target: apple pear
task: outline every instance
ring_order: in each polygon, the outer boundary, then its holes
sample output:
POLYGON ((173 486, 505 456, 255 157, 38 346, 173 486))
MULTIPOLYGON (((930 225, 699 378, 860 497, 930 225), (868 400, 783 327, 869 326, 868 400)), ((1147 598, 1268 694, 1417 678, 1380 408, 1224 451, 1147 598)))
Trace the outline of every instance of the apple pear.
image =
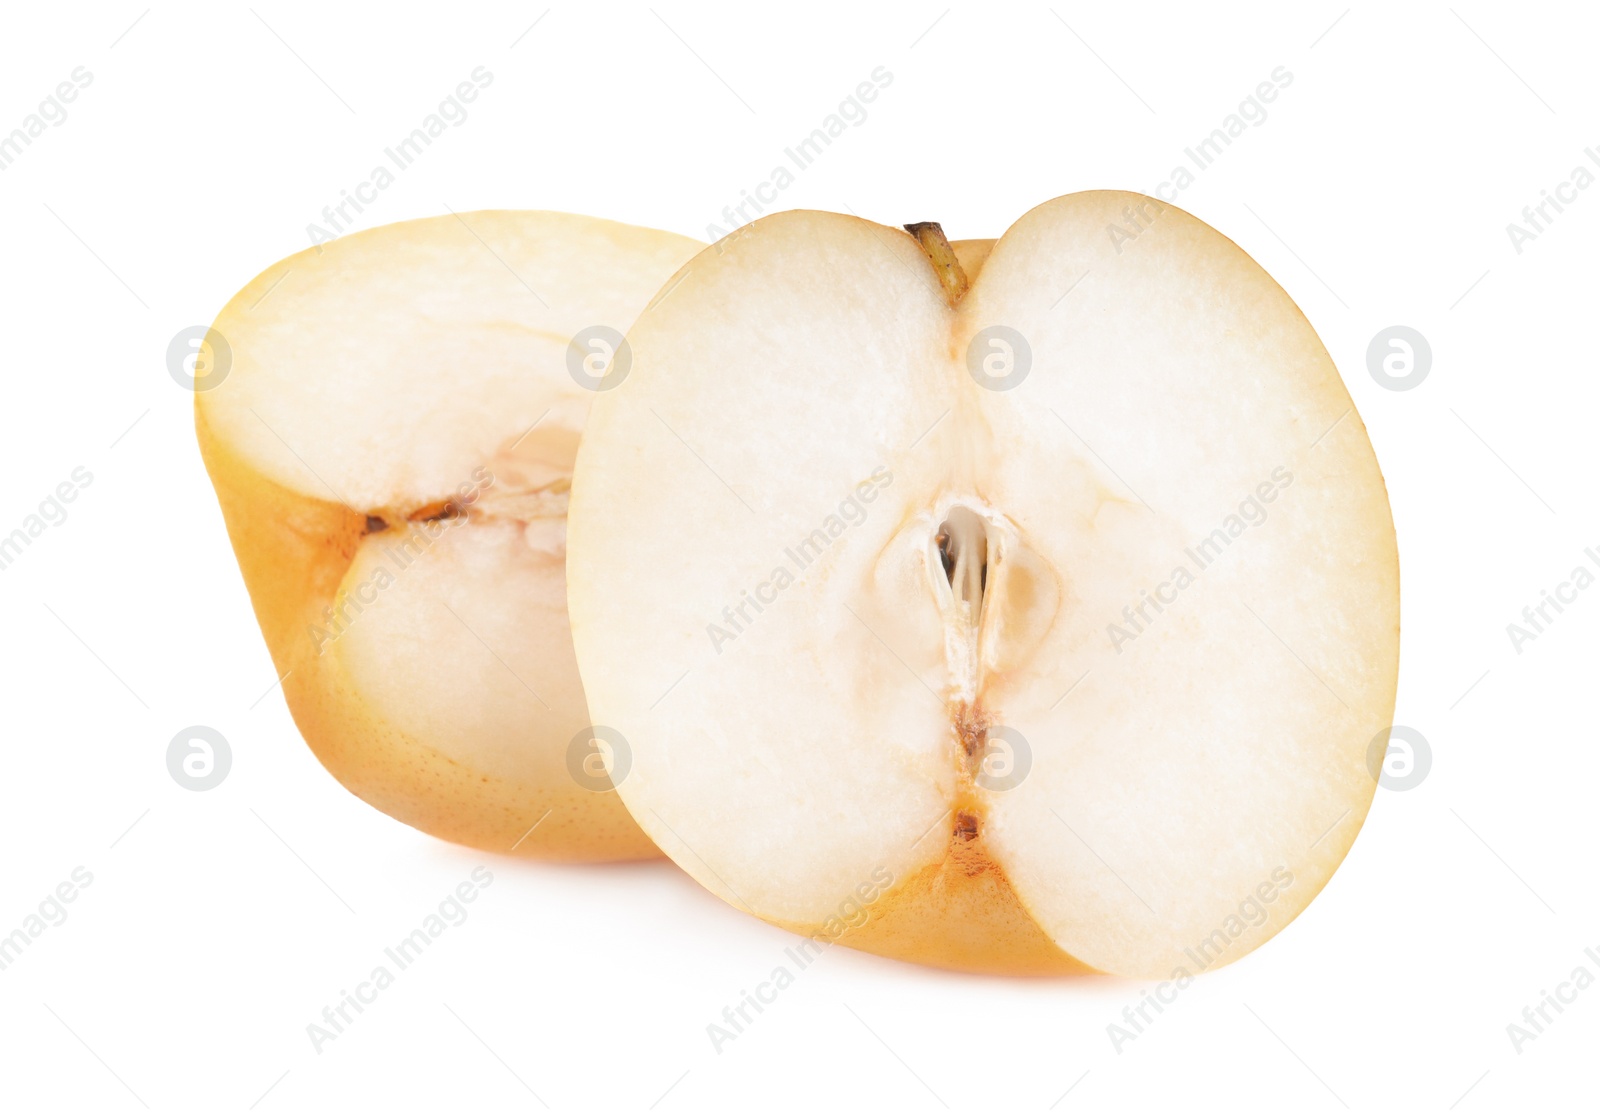
POLYGON ((993 242, 949 242, 932 222, 897 230, 851 216, 799 211, 768 215, 690 260, 630 331, 632 375, 595 402, 577 459, 569 518, 569 611, 592 718, 627 742, 632 766, 616 787, 646 834, 709 890, 748 913, 811 937, 919 962, 972 971, 1182 977, 1234 961, 1283 929, 1321 890, 1354 842, 1377 787, 1369 751, 1391 722, 1398 663, 1398 562, 1386 489, 1365 430, 1329 355, 1291 297, 1237 245, 1193 215, 1141 195, 1092 190, 1039 205, 993 242))
POLYGON ((353 234, 285 259, 259 275, 224 308, 206 338, 215 368, 194 384, 198 439, 256 614, 294 720, 318 759, 347 789, 393 817, 441 838, 491 850, 569 861, 654 856, 654 848, 617 799, 587 735, 589 719, 572 649, 566 610, 564 517, 577 442, 596 390, 628 375, 619 338, 663 282, 702 246, 684 237, 584 217, 495 210, 407 221, 353 234))

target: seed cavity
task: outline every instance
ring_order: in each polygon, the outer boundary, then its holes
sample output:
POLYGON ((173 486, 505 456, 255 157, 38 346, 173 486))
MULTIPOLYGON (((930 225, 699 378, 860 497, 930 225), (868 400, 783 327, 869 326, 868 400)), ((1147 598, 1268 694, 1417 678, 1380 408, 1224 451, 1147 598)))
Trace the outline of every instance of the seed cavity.
POLYGON ((436 521, 453 518, 461 514, 459 508, 452 500, 443 500, 424 506, 410 513, 407 518, 410 521, 436 521))
POLYGON ((952 509, 936 534, 935 540, 946 578, 956 599, 969 607, 971 620, 975 625, 980 616, 988 573, 988 532, 984 519, 970 508, 958 506, 952 509))

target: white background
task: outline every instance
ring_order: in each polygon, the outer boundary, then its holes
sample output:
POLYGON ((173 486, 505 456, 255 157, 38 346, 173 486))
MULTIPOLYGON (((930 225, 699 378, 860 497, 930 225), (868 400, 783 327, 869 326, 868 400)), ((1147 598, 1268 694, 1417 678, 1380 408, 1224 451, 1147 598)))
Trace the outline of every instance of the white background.
POLYGON ((94 75, 69 112, 0 173, 0 299, 5 337, 0 534, 11 531, 78 465, 95 480, 0 579, 5 760, 0 790, 0 935, 81 865, 94 881, 0 978, 0 1112, 229 1113, 658 1112, 1297 1113, 1498 1114, 1593 1107, 1600 985, 1517 1055, 1505 1028, 1600 946, 1595 677, 1600 590, 1590 591, 1519 655, 1505 627, 1600 543, 1593 487, 1598 187, 1516 254, 1505 228, 1600 145, 1592 14, 1550 6, 1151 6, 731 5, 723 9, 439 5, 415 14, 263 0, 260 6, 13 5, 0 35, 0 133, 15 127, 78 65, 94 75), (306 227, 479 65, 494 84, 361 218, 363 227, 452 209, 541 208, 596 214, 700 237, 879 65, 894 83, 777 203, 852 212, 890 224, 937 218, 953 238, 993 236, 1039 201, 1087 187, 1151 189, 1276 66, 1295 75, 1275 104, 1178 201, 1248 249, 1298 300, 1341 368, 1386 472, 1403 561, 1403 658, 1397 717, 1432 743, 1433 769, 1415 791, 1382 791, 1349 860, 1307 912, 1262 950, 1198 982, 1119 1055, 1106 1034, 1142 986, 1118 980, 1011 981, 943 974, 833 948, 719 1056, 705 1027, 780 964, 792 937, 722 905, 667 863, 588 869, 535 866, 442 845, 364 806, 321 770, 290 722, 194 444, 189 396, 168 376, 166 346, 271 262, 306 247, 306 227), (305 1029, 480 863, 496 875, 469 914, 319 1056, 305 1029), (192 723, 217 727, 233 745, 234 769, 214 792, 186 792, 166 773, 167 742, 192 723), (1390 392, 1367 373, 1368 341, 1397 322, 1424 332, 1433 370, 1415 390, 1390 392))

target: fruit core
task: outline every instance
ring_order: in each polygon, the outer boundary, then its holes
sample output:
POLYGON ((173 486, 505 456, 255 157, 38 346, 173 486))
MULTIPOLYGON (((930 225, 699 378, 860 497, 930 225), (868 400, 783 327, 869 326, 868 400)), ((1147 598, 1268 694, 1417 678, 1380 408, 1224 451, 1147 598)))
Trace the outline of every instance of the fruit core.
POLYGON ((542 559, 564 562, 566 537, 565 524, 574 463, 578 446, 581 417, 548 415, 516 439, 508 441, 487 457, 483 465, 469 472, 449 496, 374 510, 365 515, 366 534, 388 531, 392 526, 408 532, 414 523, 458 522, 475 523, 497 522, 519 524, 526 545, 542 559))

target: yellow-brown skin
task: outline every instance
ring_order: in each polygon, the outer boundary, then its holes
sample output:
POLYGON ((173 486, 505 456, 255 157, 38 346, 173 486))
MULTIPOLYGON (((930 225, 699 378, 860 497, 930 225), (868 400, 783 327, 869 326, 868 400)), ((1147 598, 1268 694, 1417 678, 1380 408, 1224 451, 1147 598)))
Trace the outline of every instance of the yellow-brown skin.
MULTIPOLYGON (((988 855, 983 837, 981 809, 975 796, 960 796, 949 814, 923 841, 943 851, 912 877, 896 884, 869 905, 867 920, 828 941, 883 956, 965 972, 1030 976, 1099 974, 1055 945, 1022 905, 1003 869, 988 855)), ((925 222, 906 227, 929 257, 952 303, 957 303, 978 274, 995 243, 993 239, 948 242, 937 223, 925 222)), ((963 786, 971 791, 973 763, 980 754, 985 731, 996 719, 979 707, 956 704, 950 710, 952 754, 965 760, 963 786)), ((822 927, 784 923, 785 928, 809 937, 827 936, 822 927)))
MULTIPOLYGON (((868 920, 829 941, 891 958, 965 972, 1018 976, 1078 975, 1098 973, 1066 953, 1047 937, 1017 898, 1003 871, 985 854, 981 834, 966 841, 948 834, 944 856, 871 903, 868 920)), ((784 927, 805 936, 825 936, 823 928, 784 923, 784 927)))
POLYGON ((472 769, 388 725, 343 679, 335 656, 319 657, 307 634, 332 604, 368 525, 365 513, 302 495, 260 476, 214 437, 206 422, 204 394, 196 394, 196 435, 259 623, 297 727, 321 763, 351 792, 385 813, 436 837, 486 850, 559 861, 608 861, 660 856, 613 791, 590 792, 575 785, 557 792, 529 787, 472 769), (529 834, 528 829, 548 810, 550 814, 529 834))

